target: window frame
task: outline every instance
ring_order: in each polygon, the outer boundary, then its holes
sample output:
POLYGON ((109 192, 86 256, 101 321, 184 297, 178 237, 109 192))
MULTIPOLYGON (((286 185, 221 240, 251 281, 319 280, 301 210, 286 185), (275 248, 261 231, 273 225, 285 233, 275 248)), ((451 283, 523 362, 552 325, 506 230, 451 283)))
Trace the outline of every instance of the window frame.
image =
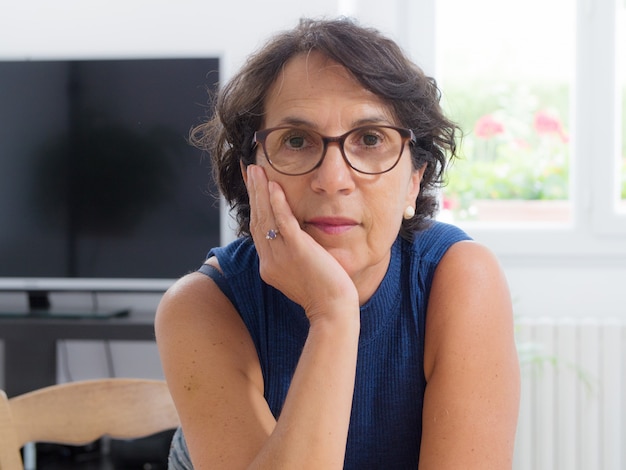
MULTIPOLYGON (((579 0, 577 58, 576 76, 579 80, 575 98, 579 104, 576 115, 577 155, 577 162, 584 162, 591 176, 590 200, 591 224, 593 231, 601 235, 626 234, 626 213, 619 212, 615 206, 621 182, 617 160, 621 147, 621 88, 619 60, 619 24, 623 8, 620 4, 620 0, 579 0), (595 156, 598 160, 594 162, 584 158, 586 154, 595 156), (594 90, 594 93, 585 93, 586 90, 594 90), (613 125, 601 125, 607 121, 613 125)), ((585 184, 579 180, 579 185, 585 184)))

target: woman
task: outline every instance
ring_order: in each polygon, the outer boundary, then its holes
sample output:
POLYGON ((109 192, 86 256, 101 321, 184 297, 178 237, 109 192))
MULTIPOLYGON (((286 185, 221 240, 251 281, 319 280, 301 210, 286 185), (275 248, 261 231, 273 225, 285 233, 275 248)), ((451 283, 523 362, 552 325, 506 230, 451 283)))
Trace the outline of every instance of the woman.
POLYGON ((456 127, 441 114, 437 86, 404 56, 396 44, 376 32, 343 19, 334 21, 304 21, 293 30, 277 36, 247 62, 219 95, 214 119, 192 132, 192 141, 211 152, 221 190, 237 216, 241 238, 226 247, 212 250, 200 270, 181 279, 166 293, 157 312, 156 333, 165 374, 183 425, 172 446, 170 468, 185 468, 189 456, 195 468, 250 468, 293 469, 376 468, 467 469, 510 468, 519 398, 519 379, 510 298, 504 277, 493 255, 457 228, 433 221, 435 193, 449 155, 454 156, 456 127))

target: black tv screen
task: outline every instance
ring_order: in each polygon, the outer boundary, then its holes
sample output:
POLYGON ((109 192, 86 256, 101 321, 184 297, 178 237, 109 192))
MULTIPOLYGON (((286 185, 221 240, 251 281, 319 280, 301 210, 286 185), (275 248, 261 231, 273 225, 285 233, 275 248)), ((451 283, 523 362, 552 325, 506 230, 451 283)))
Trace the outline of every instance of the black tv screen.
POLYGON ((197 58, 161 59, 9 61, 0 61, 0 278, 84 278, 173 279, 197 268, 211 246, 219 245, 219 206, 212 183, 209 160, 186 142, 190 128, 210 114, 210 94, 218 82, 218 60, 197 58))

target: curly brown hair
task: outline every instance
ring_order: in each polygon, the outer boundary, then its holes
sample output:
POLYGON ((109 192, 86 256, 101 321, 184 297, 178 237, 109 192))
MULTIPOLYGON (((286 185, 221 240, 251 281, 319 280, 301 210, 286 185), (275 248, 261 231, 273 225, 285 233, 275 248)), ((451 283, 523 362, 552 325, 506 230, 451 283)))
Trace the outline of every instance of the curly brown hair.
POLYGON ((434 79, 425 75, 419 67, 409 60, 397 44, 374 29, 361 26, 351 19, 341 18, 330 20, 303 19, 294 29, 276 35, 262 48, 250 57, 239 72, 221 89, 215 101, 215 111, 211 119, 195 127, 190 134, 190 143, 210 153, 215 178, 221 191, 236 217, 239 235, 249 235, 250 209, 248 195, 241 173, 240 161, 245 165, 254 164, 253 135, 262 125, 266 95, 285 64, 294 56, 312 51, 317 51, 343 66, 368 90, 375 94, 388 104, 400 126, 412 129, 417 139, 417 143, 411 146, 411 156, 414 168, 426 166, 416 204, 416 217, 403 221, 400 234, 409 239, 416 230, 422 229, 437 211, 436 189, 442 184, 444 171, 448 162, 456 153, 457 126, 445 117, 439 104, 441 95, 434 79))

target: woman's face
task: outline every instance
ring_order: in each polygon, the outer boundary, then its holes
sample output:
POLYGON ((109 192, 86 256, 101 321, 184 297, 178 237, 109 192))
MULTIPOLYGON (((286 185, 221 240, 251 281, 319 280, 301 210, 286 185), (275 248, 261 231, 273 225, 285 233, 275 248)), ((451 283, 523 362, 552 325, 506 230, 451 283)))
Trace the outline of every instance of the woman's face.
MULTIPOLYGON (((269 165, 261 150, 257 150, 256 163, 264 167, 269 179, 278 182, 283 189, 291 208, 301 227, 337 259, 354 281, 362 295, 371 296, 385 275, 390 257, 390 249, 398 234, 404 211, 409 205, 414 207, 423 170, 413 171, 408 143, 397 166, 387 173, 372 175, 361 174, 350 168, 343 158, 337 144, 330 144, 321 166, 310 173, 298 176, 289 176, 278 173, 269 165)), ((314 52, 309 54, 296 56, 285 65, 284 70, 270 89, 266 100, 263 127, 295 126, 315 131, 326 136, 339 136, 354 128, 364 124, 399 126, 389 107, 371 92, 363 88, 346 69, 321 54, 314 52)))

